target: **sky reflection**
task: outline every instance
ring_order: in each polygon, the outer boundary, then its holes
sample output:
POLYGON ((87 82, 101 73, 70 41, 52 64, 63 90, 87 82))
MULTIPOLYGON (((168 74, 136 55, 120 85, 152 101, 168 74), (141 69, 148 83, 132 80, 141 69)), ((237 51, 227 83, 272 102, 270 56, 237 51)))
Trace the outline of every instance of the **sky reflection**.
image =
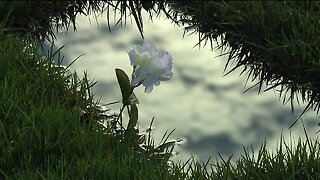
MULTIPOLYGON (((158 143, 166 130, 170 131, 176 129, 171 138, 184 138, 186 142, 176 149, 181 154, 175 159, 187 160, 192 153, 205 162, 211 155, 214 160, 218 157, 218 152, 225 157, 233 155, 236 159, 243 151, 243 147, 253 147, 257 151, 262 143, 266 138, 269 149, 274 149, 282 131, 287 140, 289 132, 288 128, 294 120, 289 104, 283 106, 274 90, 258 95, 258 89, 254 88, 243 95, 246 76, 239 76, 240 70, 223 77, 223 71, 226 57, 213 58, 221 53, 217 51, 211 51, 209 46, 200 49, 192 48, 198 41, 198 35, 190 35, 182 39, 183 31, 181 27, 174 26, 170 21, 162 18, 154 19, 152 23, 145 19, 144 28, 145 38, 151 40, 159 47, 171 53, 174 59, 173 70, 174 76, 170 81, 162 82, 160 86, 154 88, 153 93, 145 94, 143 88, 137 88, 135 92, 140 101, 139 108, 140 117, 139 122, 141 128, 148 126, 154 116, 156 129, 154 135, 158 143)), ((86 70, 90 78, 99 81, 94 90, 97 99, 101 99, 101 103, 108 103, 121 100, 120 90, 117 83, 114 68, 122 68, 127 74, 131 74, 132 70, 127 52, 135 42, 141 40, 137 27, 129 24, 125 27, 116 26, 110 35, 104 15, 99 19, 99 29, 94 22, 91 27, 87 18, 80 16, 77 20, 77 33, 70 32, 57 34, 56 48, 66 45, 62 52, 65 57, 64 65, 68 65, 72 60, 82 54, 86 54, 70 67, 81 75, 86 70)), ((315 133, 318 129, 317 125, 318 121, 314 112, 310 112, 304 115, 303 119, 310 136, 315 137, 315 133)), ((305 135, 299 121, 296 126, 291 129, 292 134, 296 137, 305 135)), ((120 105, 109 107, 117 111, 120 105)), ((303 106, 297 109, 296 114, 302 111, 303 106)), ((254 83, 248 83, 248 87, 254 83)), ((145 12, 144 17, 148 17, 145 12)))

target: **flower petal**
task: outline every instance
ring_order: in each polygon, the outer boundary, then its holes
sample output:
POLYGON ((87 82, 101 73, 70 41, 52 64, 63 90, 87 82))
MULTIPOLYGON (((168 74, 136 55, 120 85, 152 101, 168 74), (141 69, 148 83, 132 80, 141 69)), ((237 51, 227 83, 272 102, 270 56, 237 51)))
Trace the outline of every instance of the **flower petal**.
POLYGON ((132 51, 131 49, 128 53, 130 60, 132 66, 134 66, 134 70, 131 82, 131 86, 135 87, 141 83, 145 86, 145 92, 150 93, 152 90, 154 85, 156 86, 160 85, 160 81, 164 81, 168 80, 173 77, 172 68, 172 64, 173 58, 168 52, 156 49, 155 45, 151 41, 146 40, 140 45, 134 45, 132 51))
POLYGON ((149 93, 153 90, 153 86, 146 86, 145 89, 145 93, 149 93))

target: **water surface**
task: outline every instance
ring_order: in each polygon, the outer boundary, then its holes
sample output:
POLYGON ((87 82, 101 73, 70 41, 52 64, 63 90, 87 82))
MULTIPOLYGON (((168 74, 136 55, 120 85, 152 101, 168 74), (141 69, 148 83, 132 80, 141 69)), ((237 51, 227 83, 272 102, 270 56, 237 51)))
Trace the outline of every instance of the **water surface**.
MULTIPOLYGON (((171 139, 183 137, 185 143, 179 146, 176 150, 180 153, 174 160, 185 160, 189 158, 191 154, 204 161, 210 156, 214 159, 218 157, 218 152, 225 157, 233 155, 236 159, 243 151, 243 147, 253 147, 256 151, 266 138, 270 150, 274 150, 282 131, 287 139, 289 132, 288 128, 295 119, 289 104, 283 105, 274 91, 258 94, 258 88, 253 88, 244 95, 246 76, 239 76, 240 70, 223 77, 223 73, 226 57, 214 58, 222 52, 216 51, 211 51, 210 46, 192 48, 199 41, 196 34, 183 37, 183 28, 173 25, 170 20, 161 17, 152 21, 151 23, 146 17, 144 22, 144 36, 155 43, 158 47, 171 53, 174 59, 173 69, 174 77, 169 81, 163 82, 149 94, 144 93, 144 87, 137 88, 135 92, 140 101, 139 108, 139 124, 142 129, 148 126, 152 118, 155 117, 154 125, 156 142, 160 141, 165 131, 176 129, 171 139)), ((112 28, 112 34, 108 31, 105 15, 98 18, 99 28, 92 16, 90 25, 87 17, 79 16, 77 20, 77 33, 71 31, 58 33, 56 44, 57 48, 65 45, 62 52, 65 57, 63 64, 67 65, 81 54, 86 54, 72 65, 71 69, 77 71, 80 75, 87 70, 90 78, 99 81, 94 90, 97 99, 101 98, 101 103, 108 103, 121 100, 121 96, 114 71, 115 68, 121 68, 130 75, 132 71, 127 53, 132 48, 132 44, 141 41, 141 37, 135 24, 128 21, 127 26, 123 27, 117 26, 112 28)), ((317 129, 317 119, 314 112, 308 112, 303 117, 307 130, 313 138, 317 129)), ((293 137, 303 136, 303 130, 300 122, 291 129, 293 137)), ((295 109, 297 114, 302 111, 304 106, 295 109)), ((121 105, 109 106, 116 111, 121 105)), ((144 12, 144 17, 149 16, 144 12)), ((248 87, 254 83, 248 83, 248 87)))

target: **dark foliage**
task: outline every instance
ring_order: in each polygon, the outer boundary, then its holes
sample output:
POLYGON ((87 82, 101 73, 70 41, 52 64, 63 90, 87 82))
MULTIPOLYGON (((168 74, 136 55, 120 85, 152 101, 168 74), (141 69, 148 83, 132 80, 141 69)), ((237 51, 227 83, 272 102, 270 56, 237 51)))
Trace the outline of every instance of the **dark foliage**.
POLYGON ((99 10, 100 7, 98 1, 89 1, 93 4, 89 7, 86 1, 76 0, 78 1, 4 1, 1 10, 1 17, 0 17, 6 28, 5 31, 12 33, 17 33, 25 37, 30 37, 39 41, 42 42, 51 38, 54 38, 54 30, 53 25, 56 25, 57 31, 59 27, 69 29, 71 22, 73 25, 75 31, 75 22, 76 16, 80 13, 85 14, 91 10, 99 10))
POLYGON ((111 13, 110 11, 111 7, 114 11, 118 11, 122 14, 116 23, 122 25, 126 23, 127 17, 129 15, 133 16, 142 37, 143 37, 143 26, 141 14, 142 9, 149 11, 152 18, 151 10, 159 12, 160 9, 164 9, 164 1, 138 1, 128 0, 111 1, 107 0, 103 1, 92 0, 88 1, 80 0, 69 0, 67 1, 4 1, 0 2, 0 15, 1 23, 4 24, 5 28, 2 32, 9 33, 16 33, 24 37, 30 38, 42 43, 46 40, 54 40, 55 38, 54 32, 60 29, 69 29, 72 24, 73 30, 76 31, 76 25, 75 23, 77 15, 81 14, 85 15, 96 14, 104 12, 107 12, 107 19, 110 32, 111 30, 109 22, 111 13), (155 9, 156 4, 158 5, 159 9, 155 9))
POLYGON ((241 74, 246 72, 248 75, 248 79, 258 80, 259 92, 261 91, 264 84, 268 86, 263 90, 265 91, 275 88, 280 92, 280 97, 283 97, 283 103, 290 101, 292 109, 294 111, 294 101, 298 94, 302 94, 302 100, 308 102, 308 104, 302 114, 312 108, 318 112, 320 107, 320 66, 319 62, 320 56, 320 50, 319 46, 320 42, 320 4, 318 1, 306 2, 290 2, 284 1, 270 2, 243 2, 237 1, 233 2, 197 1, 173 1, 170 6, 174 9, 172 17, 176 17, 180 24, 187 25, 186 30, 191 29, 195 32, 199 32, 199 46, 204 43, 215 41, 219 42, 217 49, 226 50, 229 57, 226 64, 226 68, 232 64, 236 64, 227 74, 241 67, 244 68, 241 74))

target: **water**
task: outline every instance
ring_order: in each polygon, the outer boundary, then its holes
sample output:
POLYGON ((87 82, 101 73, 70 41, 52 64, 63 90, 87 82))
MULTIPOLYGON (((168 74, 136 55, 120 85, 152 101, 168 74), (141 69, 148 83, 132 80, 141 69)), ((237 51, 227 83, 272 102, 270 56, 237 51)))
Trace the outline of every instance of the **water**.
MULTIPOLYGON (((184 144, 175 149, 180 153, 174 160, 180 160, 184 161, 192 155, 201 160, 206 161, 210 156, 214 159, 218 158, 218 151, 224 158, 232 155, 236 158, 243 154, 243 147, 253 147, 256 151, 266 138, 269 150, 274 150, 283 129, 284 136, 288 138, 288 127, 293 123, 295 116, 291 114, 290 104, 284 105, 278 100, 278 96, 274 91, 258 94, 257 87, 244 94, 246 76, 239 76, 239 70, 223 77, 223 69, 226 61, 226 57, 213 58, 222 52, 212 51, 208 45, 201 49, 192 47, 198 42, 198 35, 183 36, 183 28, 175 26, 170 21, 162 17, 159 19, 153 19, 153 23, 144 19, 144 38, 151 40, 159 47, 171 53, 174 59, 173 71, 174 75, 170 81, 163 82, 149 94, 144 93, 144 87, 137 88, 135 92, 140 101, 139 108, 139 124, 142 129, 148 126, 154 116, 155 118, 154 125, 156 129, 153 135, 158 143, 166 130, 176 129, 171 139, 184 138, 184 144)), ((71 69, 76 71, 80 74, 87 70, 89 78, 99 81, 94 90, 97 99, 101 99, 101 103, 108 103, 121 100, 120 90, 117 83, 114 68, 122 68, 127 74, 131 74, 132 70, 127 52, 132 48, 132 44, 141 40, 138 28, 132 23, 128 22, 126 27, 115 26, 109 34, 105 15, 98 18, 99 29, 93 17, 90 24, 87 17, 79 16, 77 20, 77 33, 71 31, 58 33, 56 44, 57 48, 65 45, 62 52, 65 57, 63 64, 67 65, 81 54, 86 54, 72 65, 71 69)), ((303 117, 308 132, 311 137, 315 137, 315 133, 318 129, 317 125, 318 121, 314 112, 308 112, 303 117)), ((294 137, 304 136, 300 121, 291 130, 294 137)), ((117 111, 121 104, 109 107, 117 111)), ((302 111, 304 106, 295 109, 297 114, 302 111)), ((145 12, 143 17, 149 17, 145 12)))

